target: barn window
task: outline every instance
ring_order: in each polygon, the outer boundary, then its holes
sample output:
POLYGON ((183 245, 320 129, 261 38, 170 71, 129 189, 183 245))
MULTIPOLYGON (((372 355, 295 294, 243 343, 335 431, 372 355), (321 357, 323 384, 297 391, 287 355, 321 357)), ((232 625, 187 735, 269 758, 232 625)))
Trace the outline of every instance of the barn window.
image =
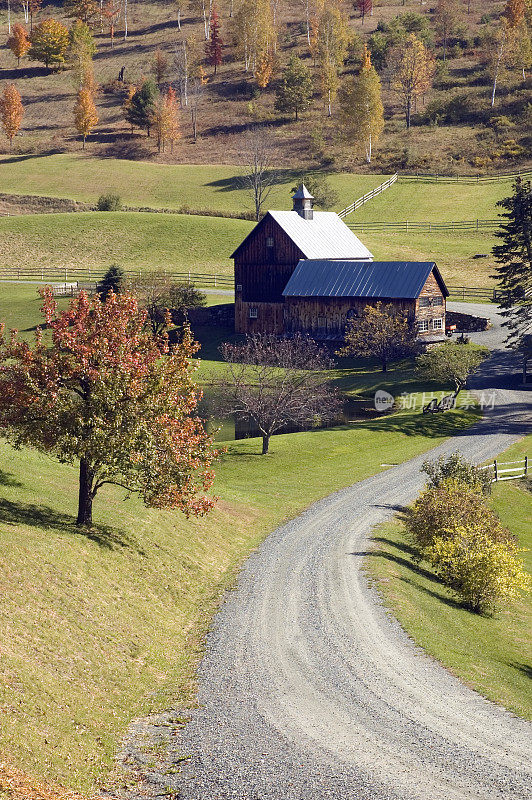
POLYGON ((270 236, 269 235, 266 239, 266 244, 267 248, 273 248, 274 246, 274 238, 270 236))
POLYGON ((431 305, 431 299, 427 297, 420 297, 419 300, 419 307, 427 307, 431 305))
POLYGON ((442 306, 443 304, 443 297, 439 296, 432 298, 432 305, 435 306, 442 306))
POLYGON ((419 332, 425 332, 429 330, 429 324, 428 320, 419 320, 418 323, 418 328, 419 332))
POLYGON ((237 284, 236 286, 236 290, 237 292, 241 292, 242 290, 242 284, 237 284))
POLYGON ((436 318, 432 320, 432 325, 434 330, 441 330, 443 327, 443 322, 442 318, 436 318))
POLYGON ((326 328, 327 326, 327 320, 325 316, 318 316, 317 319, 317 327, 320 328, 326 328))
POLYGON ((258 317, 258 308, 256 307, 250 307, 249 310, 249 318, 252 319, 257 319, 258 317))

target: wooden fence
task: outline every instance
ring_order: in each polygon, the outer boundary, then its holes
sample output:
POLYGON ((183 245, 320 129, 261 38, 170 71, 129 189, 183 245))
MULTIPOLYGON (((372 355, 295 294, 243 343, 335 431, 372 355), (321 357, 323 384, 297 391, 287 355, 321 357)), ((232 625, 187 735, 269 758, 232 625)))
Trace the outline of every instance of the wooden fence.
POLYGON ((500 298, 500 290, 493 288, 472 287, 454 286, 447 286, 451 298, 465 300, 473 300, 493 302, 497 302, 500 298))
MULTIPOLYGON (((105 270, 88 267, 37 267, 32 265, 17 267, 0 267, 0 281, 14 281, 44 283, 53 283, 60 282, 66 284, 72 284, 97 283, 105 275, 105 270)), ((191 283, 203 287, 230 289, 234 288, 234 280, 232 276, 227 275, 196 273, 190 271, 176 272, 165 271, 164 274, 176 282, 183 283, 191 283)), ((133 270, 127 270, 127 277, 134 279, 149 274, 149 271, 133 270)))
POLYGON ((439 223, 420 221, 376 222, 346 223, 351 230, 358 232, 384 231, 397 232, 422 232, 429 233, 443 231, 458 232, 471 231, 475 232, 483 230, 493 230, 498 228, 501 224, 501 220, 492 219, 485 220, 477 219, 473 220, 454 221, 439 223))
POLYGON ((514 180, 518 177, 529 179, 532 177, 532 170, 523 170, 510 173, 499 173, 495 175, 456 175, 452 176, 443 174, 404 173, 399 174, 399 181, 418 182, 437 182, 470 183, 497 182, 503 181, 514 180))
POLYGON ((353 203, 339 212, 338 213, 339 218, 343 218, 359 208, 367 202, 377 196, 390 187, 398 180, 398 174, 396 173, 386 181, 373 190, 367 193, 353 202, 353 203))
POLYGON ((492 470, 492 483, 507 480, 511 480, 517 478, 527 477, 529 473, 529 457, 525 455, 525 459, 509 462, 500 462, 496 460, 491 464, 481 467, 482 470, 492 470))

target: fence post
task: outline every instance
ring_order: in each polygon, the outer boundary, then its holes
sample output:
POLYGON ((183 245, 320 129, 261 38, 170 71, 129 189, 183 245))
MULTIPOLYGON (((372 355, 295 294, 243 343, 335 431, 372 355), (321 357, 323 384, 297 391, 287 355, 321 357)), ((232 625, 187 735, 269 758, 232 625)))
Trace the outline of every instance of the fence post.
POLYGON ((525 464, 524 469, 524 476, 526 477, 528 474, 528 457, 526 454, 524 460, 525 464))
POLYGON ((405 224, 406 231, 408 234, 408 221, 406 221, 405 224))
POLYGON ((477 217, 476 224, 476 229, 478 232, 479 228, 479 221, 477 217))
POLYGON ((496 483, 498 480, 498 473, 497 460, 494 460, 494 479, 496 483))
POLYGON ((214 286, 216 289, 217 285, 217 276, 215 273, 214 278, 214 286))

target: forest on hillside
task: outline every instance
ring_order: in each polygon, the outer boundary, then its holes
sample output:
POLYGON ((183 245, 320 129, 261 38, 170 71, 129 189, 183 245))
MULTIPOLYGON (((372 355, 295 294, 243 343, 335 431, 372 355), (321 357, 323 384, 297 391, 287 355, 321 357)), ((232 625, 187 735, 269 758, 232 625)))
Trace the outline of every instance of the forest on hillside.
POLYGON ((270 145, 269 159, 279 165, 388 172, 399 170, 453 174, 512 171, 530 162, 532 119, 532 0, 327 0, 24 0, 4 0, 0 20, 4 40, 0 55, 0 108, 4 133, 0 145, 2 151, 26 155, 84 149, 88 155, 179 163, 237 163, 245 159, 252 128, 270 145))

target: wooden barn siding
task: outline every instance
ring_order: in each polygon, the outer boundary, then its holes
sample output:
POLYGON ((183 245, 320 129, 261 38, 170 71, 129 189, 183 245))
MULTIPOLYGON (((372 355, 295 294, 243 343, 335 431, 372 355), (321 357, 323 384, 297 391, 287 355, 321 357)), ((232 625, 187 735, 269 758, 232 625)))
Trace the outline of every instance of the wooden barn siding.
POLYGON ((240 301, 235 304, 235 331, 238 333, 264 333, 283 334, 283 313, 284 307, 283 303, 278 303, 244 302, 240 301), (250 308, 257 308, 257 319, 249 319, 249 312, 250 308))
POLYGON ((262 222, 256 227, 235 258, 235 287, 242 284, 241 300, 245 302, 271 302, 278 303, 283 301, 282 293, 299 260, 305 256, 271 217, 265 217, 262 222), (274 248, 266 248, 266 237, 272 237, 274 241, 274 248))
MULTIPOLYGON (((370 301, 354 298, 304 298, 290 297, 285 299, 285 308, 284 323, 286 332, 306 332, 312 335, 331 335, 343 337, 348 312, 353 309, 360 314, 366 306, 374 304, 370 301), (326 322, 325 326, 318 324, 318 318, 323 318, 326 322)), ((414 301, 404 300, 385 299, 381 301, 385 304, 391 303, 407 315, 414 313, 414 301)))

